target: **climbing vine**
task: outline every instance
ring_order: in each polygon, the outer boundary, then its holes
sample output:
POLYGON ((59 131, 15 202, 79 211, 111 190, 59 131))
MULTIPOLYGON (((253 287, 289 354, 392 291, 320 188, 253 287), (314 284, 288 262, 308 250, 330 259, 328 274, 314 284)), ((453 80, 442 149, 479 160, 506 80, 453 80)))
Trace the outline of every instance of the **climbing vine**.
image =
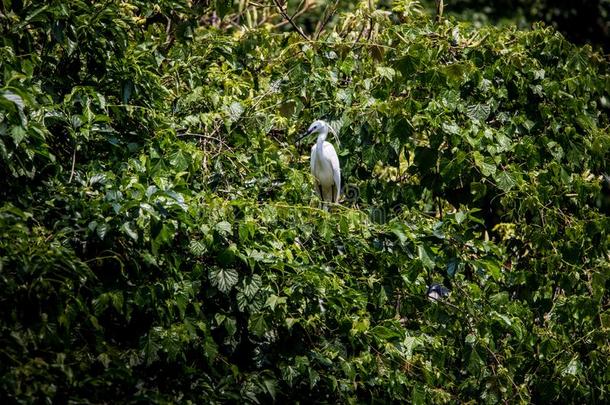
POLYGON ((4 1, 0 7, 0 169, 0 396, 14 402, 206 402, 471 402, 608 402, 610 230, 610 73, 607 60, 589 47, 574 46, 552 28, 477 27, 451 18, 435 19, 416 1, 367 2, 255 2, 117 1, 4 1), (319 209, 309 173, 308 146, 295 140, 317 118, 325 118, 337 132, 344 187, 342 203, 328 212, 319 209), (452 294, 434 302, 425 293, 433 282, 446 286, 452 294))

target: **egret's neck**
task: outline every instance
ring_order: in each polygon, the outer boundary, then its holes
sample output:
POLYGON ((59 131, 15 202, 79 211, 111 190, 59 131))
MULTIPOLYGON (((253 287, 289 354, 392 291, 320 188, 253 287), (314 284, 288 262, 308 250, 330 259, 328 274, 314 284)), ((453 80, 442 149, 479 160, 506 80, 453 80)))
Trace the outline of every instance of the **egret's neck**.
POLYGON ((318 158, 317 160, 320 164, 324 165, 325 160, 324 159, 324 153, 323 155, 324 147, 324 143, 327 137, 327 130, 322 130, 319 134, 317 139, 316 148, 316 153, 318 158))
POLYGON ((322 146, 327 137, 328 131, 326 128, 319 133, 317 140, 317 144, 320 148, 322 146))

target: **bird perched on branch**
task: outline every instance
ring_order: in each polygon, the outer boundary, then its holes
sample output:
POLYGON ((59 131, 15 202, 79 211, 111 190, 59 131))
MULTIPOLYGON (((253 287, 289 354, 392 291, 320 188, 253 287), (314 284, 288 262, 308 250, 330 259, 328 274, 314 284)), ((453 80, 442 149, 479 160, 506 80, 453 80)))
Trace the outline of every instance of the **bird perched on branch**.
POLYGON ((444 286, 436 283, 429 286, 427 291, 427 295, 430 300, 436 301, 446 297, 450 295, 450 290, 444 286))
POLYGON ((315 189, 321 199, 326 202, 331 202, 338 203, 340 194, 341 186, 340 163, 336 151, 332 144, 326 141, 329 130, 332 131, 338 143, 338 136, 331 127, 323 120, 317 120, 311 124, 307 131, 299 140, 312 134, 318 134, 317 140, 311 150, 311 157, 310 161, 311 173, 315 177, 316 181, 315 189))

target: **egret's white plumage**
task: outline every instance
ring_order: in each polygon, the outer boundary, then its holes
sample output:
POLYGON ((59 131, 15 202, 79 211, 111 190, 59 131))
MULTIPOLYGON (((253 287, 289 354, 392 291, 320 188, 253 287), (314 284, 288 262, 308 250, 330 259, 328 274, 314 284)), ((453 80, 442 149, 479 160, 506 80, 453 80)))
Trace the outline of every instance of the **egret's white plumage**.
POLYGON ((312 174, 316 180, 316 191, 323 201, 333 202, 337 203, 339 200, 341 186, 340 163, 335 149, 332 144, 326 141, 329 129, 330 128, 325 121, 319 120, 311 124, 306 135, 317 133, 318 137, 316 143, 312 146, 310 164, 312 174))

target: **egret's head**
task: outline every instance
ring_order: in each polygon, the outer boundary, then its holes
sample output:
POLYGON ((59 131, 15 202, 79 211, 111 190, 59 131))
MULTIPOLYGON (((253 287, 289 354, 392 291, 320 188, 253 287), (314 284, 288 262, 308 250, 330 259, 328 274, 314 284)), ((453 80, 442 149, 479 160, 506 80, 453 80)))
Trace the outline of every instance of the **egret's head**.
POLYGON ((315 120, 309 127, 306 134, 308 135, 316 133, 323 133, 328 131, 328 126, 326 122, 322 120, 315 120))
POLYGON ((297 142, 306 137, 312 134, 319 134, 319 138, 321 137, 324 141, 329 131, 331 131, 337 142, 337 145, 339 145, 339 140, 337 134, 332 127, 327 124, 324 120, 316 120, 308 128, 307 132, 300 137, 297 142))

